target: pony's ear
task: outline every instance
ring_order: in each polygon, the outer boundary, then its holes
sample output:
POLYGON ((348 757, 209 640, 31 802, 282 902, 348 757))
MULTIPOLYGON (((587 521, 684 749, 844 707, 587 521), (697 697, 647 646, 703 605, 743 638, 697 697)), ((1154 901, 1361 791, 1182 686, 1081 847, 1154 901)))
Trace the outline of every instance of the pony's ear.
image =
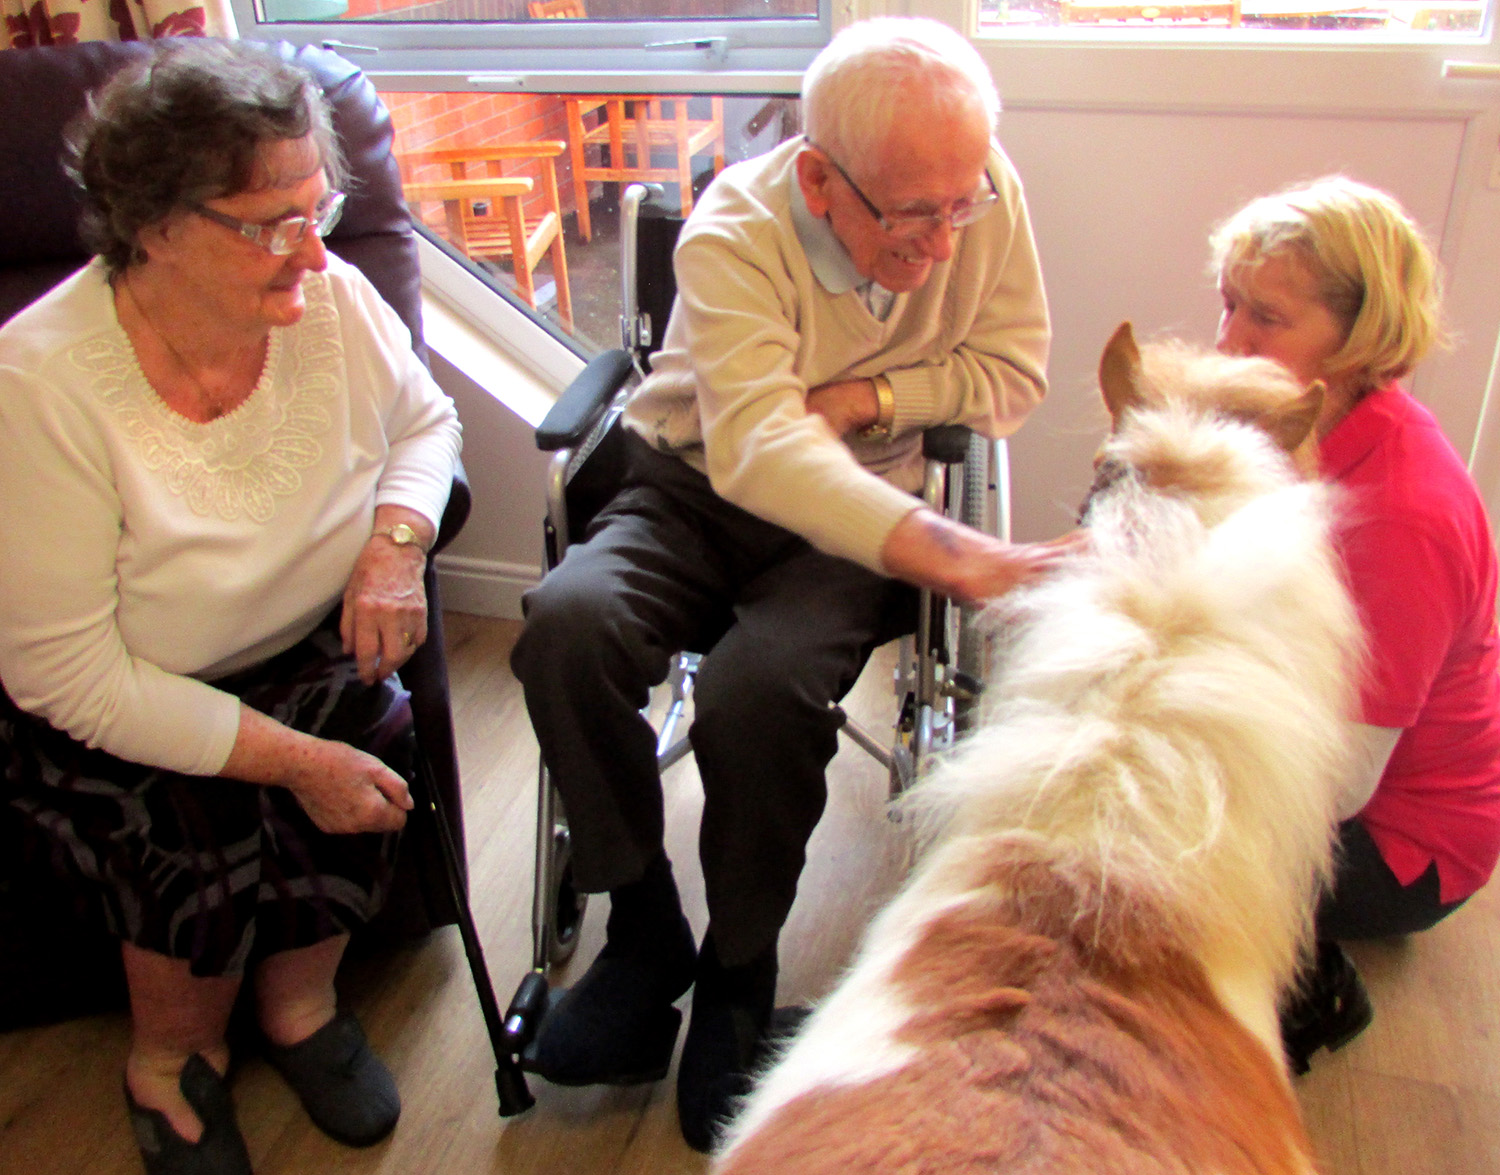
POLYGON ((1310 435, 1319 417, 1325 397, 1325 383, 1315 380, 1300 397, 1276 409, 1269 410, 1256 422, 1284 452, 1293 453, 1310 435))
POLYGON ((1099 366, 1099 382, 1103 398, 1116 430, 1125 411, 1142 403, 1140 388, 1141 372, 1141 360, 1130 322, 1126 321, 1117 328, 1104 349, 1099 366))

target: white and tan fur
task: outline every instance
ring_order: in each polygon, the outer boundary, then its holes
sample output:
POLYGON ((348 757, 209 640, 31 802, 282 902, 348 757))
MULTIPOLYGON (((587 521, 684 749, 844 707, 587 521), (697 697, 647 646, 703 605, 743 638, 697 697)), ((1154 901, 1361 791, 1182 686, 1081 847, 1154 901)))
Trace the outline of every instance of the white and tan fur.
POLYGON ((1275 1011, 1310 937, 1310 911, 1328 871, 1359 629, 1328 545, 1331 489, 1298 476, 1321 399, 1267 360, 1232 360, 1166 345, 1137 350, 1126 323, 1105 349, 1100 381, 1113 421, 1089 515, 1093 546, 1068 570, 1002 605, 1010 639, 978 729, 910 799, 931 838, 913 878, 872 925, 852 969, 753 1093, 714 1169, 719 1175, 905 1172, 1293 1173, 1315 1169, 1283 1063, 1275 1011))

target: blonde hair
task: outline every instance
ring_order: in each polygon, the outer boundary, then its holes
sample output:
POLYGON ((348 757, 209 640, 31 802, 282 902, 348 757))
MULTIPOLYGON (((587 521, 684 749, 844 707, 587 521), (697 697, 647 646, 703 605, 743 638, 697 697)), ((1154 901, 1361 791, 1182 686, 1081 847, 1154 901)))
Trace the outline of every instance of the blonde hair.
POLYGON ((1343 347, 1327 361, 1325 374, 1332 377, 1352 376, 1359 395, 1409 374, 1433 346, 1447 344, 1441 320, 1440 274, 1437 259, 1425 236, 1394 198, 1376 189, 1341 176, 1332 176, 1253 200, 1216 229, 1210 239, 1211 267, 1220 279, 1251 270, 1271 256, 1288 255, 1300 262, 1315 282, 1319 301, 1346 327, 1343 347))

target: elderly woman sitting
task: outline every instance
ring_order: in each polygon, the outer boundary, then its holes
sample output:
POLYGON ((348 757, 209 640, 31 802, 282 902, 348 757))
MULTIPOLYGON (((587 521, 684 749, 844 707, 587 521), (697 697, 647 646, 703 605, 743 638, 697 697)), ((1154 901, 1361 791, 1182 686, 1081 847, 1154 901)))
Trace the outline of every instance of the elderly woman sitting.
POLYGON ((267 1052, 322 1130, 348 1145, 371 1145, 395 1127, 400 1105, 393 1081, 352 1017, 336 1008, 334 977, 349 935, 381 907, 410 798, 407 780, 415 750, 406 695, 393 675, 426 637, 422 574, 460 450, 455 410, 412 352, 409 333, 359 273, 327 253, 322 241, 342 209, 340 155, 321 90, 302 72, 250 47, 184 40, 109 81, 74 135, 72 167, 83 189, 94 261, 0 330, 0 497, 15 525, 0 529, 0 679, 22 713, 0 736, 14 750, 5 797, 56 838, 59 858, 95 887, 122 948, 134 1022, 124 1090, 148 1172, 249 1172, 249 1161, 223 1081, 230 1056, 224 1032, 243 978, 251 976, 267 1052))

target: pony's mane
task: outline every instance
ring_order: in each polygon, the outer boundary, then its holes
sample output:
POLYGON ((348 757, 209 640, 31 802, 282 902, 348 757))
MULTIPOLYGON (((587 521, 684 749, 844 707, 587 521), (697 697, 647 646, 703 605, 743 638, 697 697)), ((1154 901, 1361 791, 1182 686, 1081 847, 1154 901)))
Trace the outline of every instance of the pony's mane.
POLYGON ((1079 894, 1076 927, 1104 954, 1136 950, 1142 910, 1191 953, 1211 942, 1251 955, 1284 981, 1307 934, 1315 887, 1326 878, 1358 627, 1327 543, 1331 490, 1299 480, 1287 459, 1258 430, 1179 396, 1129 413, 1105 451, 1128 469, 1090 504, 1092 551, 1043 584, 1008 598, 992 610, 1003 635, 1002 670, 990 685, 976 732, 906 801, 929 834, 943 831, 927 868, 957 890, 983 888, 999 844, 1018 861, 1043 860, 1079 894))
MULTIPOLYGON (((1301 397, 1306 390, 1283 365, 1267 358, 1224 355, 1195 348, 1175 339, 1163 339, 1140 347, 1141 380, 1139 389, 1149 407, 1176 407, 1197 415, 1206 415, 1258 427, 1301 397)), ((1293 468, 1303 477, 1314 477, 1317 470, 1316 437, 1310 430, 1289 452, 1293 468)))

